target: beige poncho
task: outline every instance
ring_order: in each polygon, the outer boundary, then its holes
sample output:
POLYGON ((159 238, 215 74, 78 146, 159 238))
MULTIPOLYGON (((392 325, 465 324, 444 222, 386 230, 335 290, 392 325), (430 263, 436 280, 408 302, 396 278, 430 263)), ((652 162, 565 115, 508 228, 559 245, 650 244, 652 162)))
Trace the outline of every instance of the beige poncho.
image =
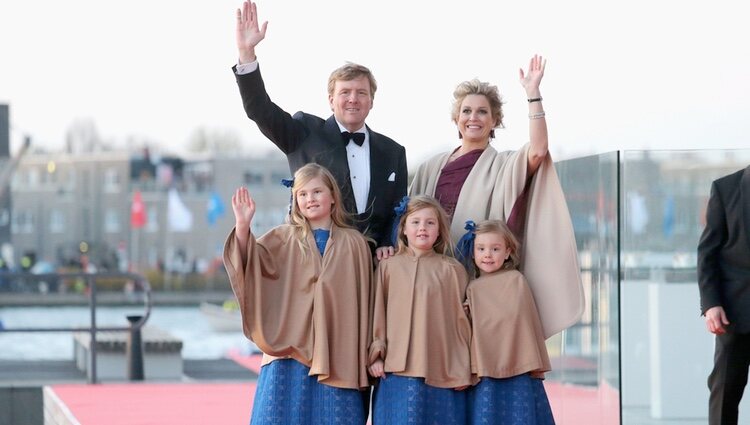
MULTIPOLYGON (((525 239, 522 243, 522 271, 530 284, 538 309, 546 339, 565 329, 578 321, 583 313, 584 301, 574 233, 566 202, 550 156, 548 154, 533 177, 525 229, 525 239)), ((451 234, 455 243, 464 233, 465 220, 478 222, 487 219, 501 219, 506 220, 525 185, 527 169, 529 144, 516 151, 497 152, 492 146, 488 146, 477 161, 467 178, 461 190, 451 226, 451 234)), ((409 190, 410 196, 421 194, 434 195, 439 175, 452 153, 448 152, 433 157, 419 167, 409 190)))
POLYGON ((312 234, 308 235, 306 253, 301 250, 292 225, 282 225, 271 230, 256 240, 251 234, 247 248, 248 261, 243 265, 234 230, 228 236, 224 250, 224 263, 241 310, 244 333, 265 353, 264 364, 279 357, 292 358, 310 367, 310 375, 317 375, 319 382, 335 387, 360 389, 368 386, 366 363, 370 331, 369 312, 369 297, 372 274, 371 253, 363 236, 355 230, 333 226, 323 256, 319 254, 312 234))
POLYGON ((409 251, 384 260, 379 264, 376 274, 373 314, 373 340, 369 350, 369 359, 371 363, 379 358, 384 360, 384 371, 399 375, 424 378, 426 384, 437 387, 452 388, 471 384, 469 348, 471 330, 469 321, 462 307, 468 280, 465 270, 455 259, 431 252, 418 258, 409 251))
POLYGON ((501 270, 481 277, 469 283, 466 302, 468 306, 472 324, 471 357, 471 373, 479 377, 506 378, 530 372, 537 377, 542 377, 544 372, 551 370, 550 363, 539 318, 533 297, 523 275, 515 270, 501 270))

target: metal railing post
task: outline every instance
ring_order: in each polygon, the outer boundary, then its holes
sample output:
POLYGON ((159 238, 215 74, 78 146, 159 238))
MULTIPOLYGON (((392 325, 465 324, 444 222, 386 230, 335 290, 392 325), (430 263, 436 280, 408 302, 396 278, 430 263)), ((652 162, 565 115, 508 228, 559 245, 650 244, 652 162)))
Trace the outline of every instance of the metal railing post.
POLYGON ((143 318, 139 315, 127 315, 127 319, 130 324, 130 330, 128 335, 126 347, 127 369, 127 376, 130 381, 144 381, 144 361, 141 328, 135 325, 143 318))
POLYGON ((90 368, 89 383, 94 384, 98 383, 97 374, 97 345, 96 334, 97 330, 96 317, 96 286, 92 277, 86 276, 85 278, 87 287, 89 291, 90 301, 91 326, 90 329, 90 368))

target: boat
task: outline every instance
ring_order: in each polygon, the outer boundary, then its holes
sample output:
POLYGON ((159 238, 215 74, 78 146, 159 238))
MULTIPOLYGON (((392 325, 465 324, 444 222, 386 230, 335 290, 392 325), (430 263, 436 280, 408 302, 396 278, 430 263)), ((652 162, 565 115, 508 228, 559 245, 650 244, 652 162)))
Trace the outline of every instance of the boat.
POLYGON ((238 305, 235 300, 230 300, 221 305, 205 302, 200 303, 200 311, 206 319, 213 330, 219 332, 242 332, 242 320, 238 305))

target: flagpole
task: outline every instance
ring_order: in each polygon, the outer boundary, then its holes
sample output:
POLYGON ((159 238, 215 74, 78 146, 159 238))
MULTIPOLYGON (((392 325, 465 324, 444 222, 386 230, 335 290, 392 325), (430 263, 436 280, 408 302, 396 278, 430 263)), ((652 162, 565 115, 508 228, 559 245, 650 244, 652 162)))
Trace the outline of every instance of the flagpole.
POLYGON ((163 286, 164 290, 171 290, 171 273, 172 261, 170 257, 171 246, 172 242, 172 233, 168 215, 167 214, 166 226, 166 230, 165 239, 164 267, 164 271, 163 276, 164 284, 163 286))
POLYGON ((168 193, 167 218, 166 222, 167 228, 167 232, 165 236, 165 262, 168 258, 170 267, 165 267, 165 280, 169 279, 168 286, 171 290, 171 270, 174 256, 173 237, 173 232, 189 232, 192 227, 192 214, 180 198, 176 187, 171 187, 168 193))
POLYGON ((146 212, 140 191, 136 190, 133 194, 133 199, 131 204, 130 225, 131 232, 130 235, 130 243, 129 252, 130 256, 129 261, 128 268, 132 271, 138 272, 140 269, 139 255, 140 251, 140 229, 145 225, 146 219, 146 212))
POLYGON ((139 262, 140 228, 135 228, 133 232, 133 239, 131 249, 132 253, 131 262, 131 271, 137 273, 140 269, 139 262))

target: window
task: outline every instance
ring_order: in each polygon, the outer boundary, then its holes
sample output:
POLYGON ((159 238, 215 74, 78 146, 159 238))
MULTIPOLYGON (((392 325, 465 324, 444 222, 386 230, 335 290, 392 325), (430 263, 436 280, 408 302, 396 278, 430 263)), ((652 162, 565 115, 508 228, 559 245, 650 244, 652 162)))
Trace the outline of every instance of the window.
POLYGON ((34 217, 32 212, 26 211, 15 211, 13 215, 12 228, 12 233, 17 234, 26 234, 33 233, 34 227, 34 217))
POLYGON ((146 224, 145 228, 147 232, 153 233, 159 231, 158 220, 158 209, 151 207, 153 208, 146 207, 147 217, 146 224))
POLYGON ((247 185, 259 185, 263 183, 263 175, 260 173, 249 172, 245 172, 244 175, 244 184, 247 185))
POLYGON ((49 222, 49 229, 50 233, 55 233, 59 234, 64 232, 65 228, 65 216, 63 212, 57 209, 50 211, 49 222))
POLYGON ((117 210, 112 209, 108 209, 105 214, 104 227, 106 233, 116 233, 120 231, 120 215, 117 210))
POLYGON ((28 171, 28 182, 31 189, 36 188, 39 186, 40 182, 40 171, 39 169, 35 167, 31 167, 28 171))
POLYGON ((120 175, 117 169, 113 168, 109 168, 105 170, 104 179, 104 191, 108 193, 116 193, 120 191, 120 175))

